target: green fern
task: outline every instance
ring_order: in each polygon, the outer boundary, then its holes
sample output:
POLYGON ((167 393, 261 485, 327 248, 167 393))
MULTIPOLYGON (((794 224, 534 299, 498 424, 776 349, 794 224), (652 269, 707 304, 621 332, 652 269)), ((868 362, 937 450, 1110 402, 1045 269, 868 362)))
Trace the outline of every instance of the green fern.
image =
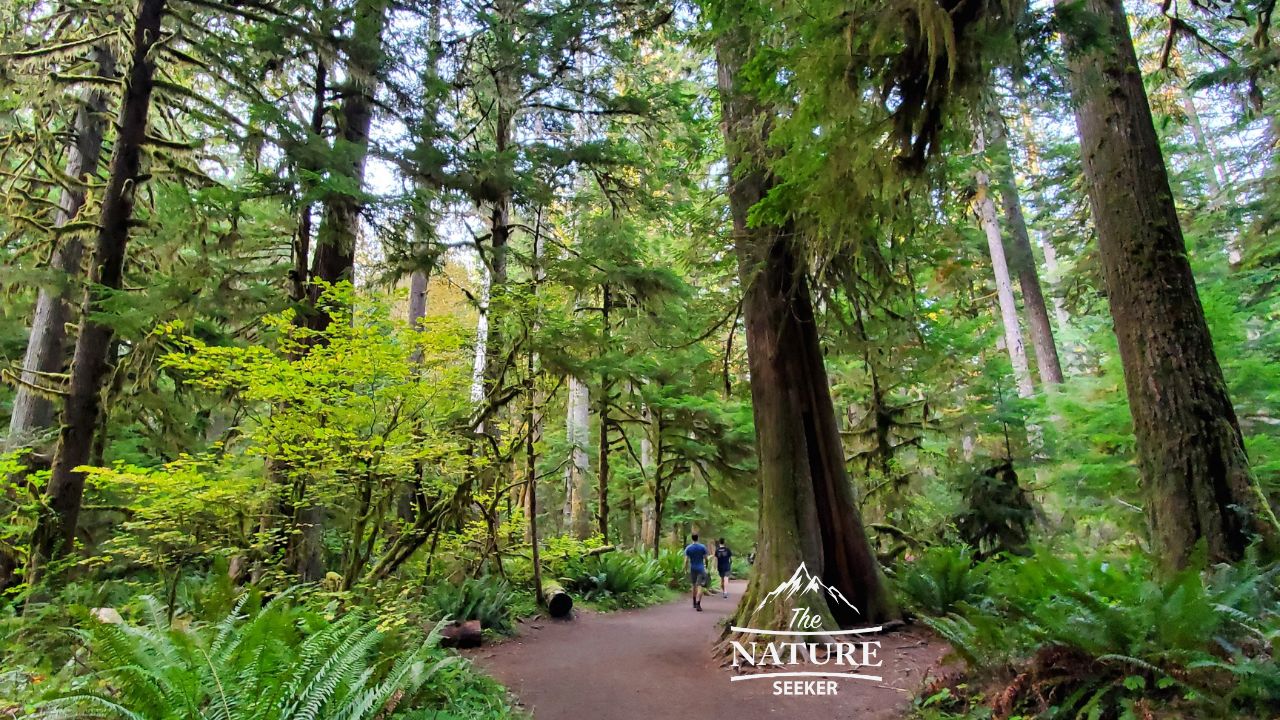
MULTIPOLYGON (((1280 598, 1276 586, 1277 568, 1250 561, 1204 574, 1192 568, 1162 580, 1142 556, 1107 562, 1089 558, 1060 559, 1043 552, 1033 557, 988 565, 986 600, 954 603, 951 616, 926 619, 926 623, 947 640, 975 673, 989 679, 1030 678, 1009 686, 1015 694, 1039 683, 1038 696, 1025 698, 1029 710, 1047 701, 1051 709, 1045 717, 1125 717, 1125 710, 1139 700, 1194 705, 1196 717, 1261 717, 1280 694, 1280 673, 1273 659, 1280 646, 1280 598)), ((918 572, 913 591, 930 601, 939 598, 947 565, 930 573, 918 572)))
POLYGON ((963 602, 973 601, 984 593, 986 586, 985 571, 980 567, 975 567, 973 555, 966 547, 934 547, 926 550, 921 557, 907 564, 899 570, 898 586, 902 595, 914 610, 920 614, 932 616, 943 616, 953 611, 963 602))
POLYGON ((282 596, 260 608, 245 612, 249 601, 241 599, 229 615, 213 625, 184 627, 168 624, 163 606, 150 597, 145 599, 152 620, 148 626, 96 623, 82 632, 94 672, 72 691, 39 704, 37 718, 125 718, 131 720, 189 719, 214 720, 358 720, 389 715, 400 698, 416 692, 430 676, 455 659, 436 655, 437 635, 432 633, 404 652, 392 652, 390 661, 380 661, 380 649, 387 641, 375 621, 353 612, 331 623, 304 611, 282 596))
POLYGON ((483 628, 506 634, 512 631, 514 624, 516 593, 507 582, 499 578, 486 576, 479 578, 468 578, 457 584, 438 584, 427 597, 428 604, 435 609, 437 617, 444 619, 463 621, 479 620, 483 628))
POLYGON ((663 566, 657 561, 626 552, 616 551, 608 553, 585 557, 568 562, 563 569, 562 581, 566 590, 579 595, 585 600, 615 607, 630 607, 642 605, 667 583, 667 576, 663 566))

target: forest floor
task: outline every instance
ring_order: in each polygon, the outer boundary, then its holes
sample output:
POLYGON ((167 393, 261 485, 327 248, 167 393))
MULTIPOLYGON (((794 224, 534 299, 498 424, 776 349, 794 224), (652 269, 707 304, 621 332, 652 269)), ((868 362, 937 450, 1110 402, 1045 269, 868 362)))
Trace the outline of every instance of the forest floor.
POLYGON ((758 720, 805 716, 865 720, 901 719, 926 677, 937 676, 948 646, 921 628, 909 628, 880 636, 882 666, 875 671, 884 681, 840 680, 834 696, 773 696, 773 681, 730 682, 734 672, 711 653, 723 620, 735 607, 745 588, 745 581, 731 582, 728 600, 714 593, 703 600, 704 612, 694 612, 688 598, 642 609, 607 613, 575 610, 572 621, 539 619, 522 622, 518 637, 467 653, 479 667, 510 689, 519 705, 537 720, 651 720, 684 716, 704 718, 725 717, 734 720, 758 720))

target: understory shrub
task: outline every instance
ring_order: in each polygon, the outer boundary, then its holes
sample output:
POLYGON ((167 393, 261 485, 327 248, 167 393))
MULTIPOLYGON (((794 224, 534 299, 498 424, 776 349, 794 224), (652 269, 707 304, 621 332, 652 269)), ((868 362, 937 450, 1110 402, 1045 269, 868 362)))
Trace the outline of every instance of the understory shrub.
POLYGON ((1188 569, 1161 581, 1150 560, 1140 555, 1109 562, 1087 557, 1062 560, 1041 552, 1033 557, 992 564, 986 569, 988 587, 983 599, 957 602, 951 616, 928 619, 927 623, 948 640, 970 669, 965 675, 945 677, 926 690, 920 702, 933 717, 955 717, 938 711, 963 712, 962 717, 1205 718, 1271 718, 1280 694, 1280 671, 1274 662, 1280 646, 1280 597, 1276 582, 1279 566, 1259 564, 1256 560, 1206 570, 1188 569))
POLYGON ((397 717, 416 704, 418 692, 431 677, 459 659, 438 649, 435 635, 419 631, 390 636, 379 629, 376 619, 355 611, 333 620, 294 603, 286 595, 256 609, 246 596, 219 623, 207 624, 169 622, 162 603, 145 597, 151 618, 147 625, 93 622, 80 631, 86 645, 81 659, 90 670, 90 675, 66 679, 36 705, 35 718, 70 718, 91 717, 143 719, 294 720, 357 719, 397 717))
POLYGON ((669 588, 684 590, 689 588, 689 579, 688 574, 685 570, 685 558, 682 550, 676 549, 661 549, 656 561, 660 569, 663 578, 669 588))
POLYGON ((646 604, 656 598, 668 583, 661 564, 657 561, 624 551, 614 551, 570 560, 563 566, 561 580, 566 590, 585 600, 606 607, 636 607, 646 604))
POLYGON ((965 547, 934 546, 924 550, 919 557, 899 567, 896 575, 899 594, 912 610, 922 615, 943 616, 953 611, 960 603, 972 601, 982 595, 986 588, 985 570, 983 566, 976 566, 971 550, 965 547))
POLYGON ((482 576, 478 578, 467 578, 456 584, 442 582, 433 587, 426 600, 437 618, 462 621, 478 620, 483 628, 505 634, 511 632, 516 618, 517 593, 506 580, 491 576, 482 576))

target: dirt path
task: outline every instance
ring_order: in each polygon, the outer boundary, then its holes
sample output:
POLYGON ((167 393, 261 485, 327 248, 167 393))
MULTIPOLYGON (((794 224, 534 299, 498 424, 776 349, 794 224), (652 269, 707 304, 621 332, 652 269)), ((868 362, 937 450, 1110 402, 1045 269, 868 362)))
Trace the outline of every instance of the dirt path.
POLYGON ((732 611, 745 587, 745 582, 733 582, 728 600, 716 594, 703 600, 705 612, 693 612, 687 599, 645 609, 604 614, 580 612, 569 622, 541 620, 523 624, 519 637, 469 654, 478 666, 506 685, 535 720, 663 720, 680 716, 742 720, 811 717, 868 720, 901 718, 926 673, 935 675, 946 646, 916 629, 881 635, 882 682, 839 680, 836 696, 773 696, 773 680, 731 682, 732 668, 721 668, 710 652, 719 634, 719 621, 732 611))

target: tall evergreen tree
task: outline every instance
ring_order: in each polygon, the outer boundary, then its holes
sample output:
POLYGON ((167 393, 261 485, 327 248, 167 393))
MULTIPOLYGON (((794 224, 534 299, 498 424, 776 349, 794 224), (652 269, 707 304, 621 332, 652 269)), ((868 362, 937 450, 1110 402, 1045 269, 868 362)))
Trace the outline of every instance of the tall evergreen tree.
POLYGON ((1274 545, 1278 533, 1275 516, 1249 468, 1239 425, 1215 351, 1192 273, 1164 161, 1121 0, 1060 1, 1056 8, 1063 27, 1083 160, 1109 298, 1137 440, 1138 463, 1147 495, 1147 512, 1154 548, 1168 567, 1180 568, 1190 561, 1198 543, 1204 542, 1211 561, 1239 560, 1252 540, 1261 537, 1274 545))
POLYGON ((88 462, 100 414, 103 385, 111 366, 114 329, 98 317, 111 293, 121 288, 136 194, 146 179, 142 171, 142 151, 148 140, 148 119, 155 82, 156 56, 152 49, 163 40, 162 23, 166 10, 167 0, 139 0, 133 21, 131 50, 118 116, 118 125, 90 263, 89 283, 84 294, 68 389, 62 407, 62 426, 50 478, 46 488, 47 508, 41 514, 33 536, 27 575, 28 582, 35 582, 48 562, 72 550, 83 498, 85 475, 78 469, 88 462))
POLYGON ((760 476, 759 548, 751 587, 739 605, 738 625, 761 628, 785 627, 792 608, 813 602, 803 596, 783 602, 761 603, 766 593, 787 579, 801 563, 845 595, 858 609, 858 615, 839 605, 808 607, 809 611, 841 623, 872 623, 893 617, 897 613, 865 533, 846 468, 804 265, 793 226, 749 221, 750 210, 771 191, 773 180, 767 167, 767 130, 773 110, 742 81, 743 72, 760 50, 763 39, 752 29, 756 18, 725 5, 715 19, 718 79, 731 178, 729 196, 741 280, 760 476))

